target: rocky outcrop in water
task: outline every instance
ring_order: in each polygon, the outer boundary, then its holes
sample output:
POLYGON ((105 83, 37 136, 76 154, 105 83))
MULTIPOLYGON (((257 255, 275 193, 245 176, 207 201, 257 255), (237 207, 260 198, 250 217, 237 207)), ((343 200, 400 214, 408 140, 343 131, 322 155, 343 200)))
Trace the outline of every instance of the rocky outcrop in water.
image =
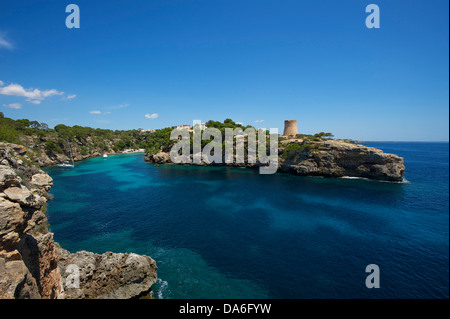
MULTIPOLYGON (((385 153, 381 150, 341 140, 323 140, 314 142, 296 139, 288 140, 282 142, 279 148, 279 152, 278 171, 304 176, 343 177, 359 177, 377 180, 402 182, 405 171, 404 159, 396 155, 385 153)), ((152 163, 161 164, 172 164, 169 153, 160 152, 153 155, 147 153, 145 160, 152 163)), ((223 164, 230 166, 236 166, 252 168, 259 167, 259 163, 254 164, 223 164)), ((191 165, 209 165, 203 162, 191 165)))
POLYGON ((25 162, 26 150, 22 147, 9 144, 0 144, 0 299, 23 298, 43 298, 47 299, 60 298, 72 299, 77 298, 135 298, 149 295, 152 286, 156 281, 156 262, 149 257, 134 254, 108 253, 100 255, 88 252, 71 253, 61 248, 53 239, 53 233, 49 231, 46 213, 46 205, 51 196, 47 192, 53 185, 53 179, 37 167, 25 162), (79 285, 74 288, 72 280, 74 273, 67 270, 78 270, 79 285))
POLYGON ((309 176, 340 177, 348 176, 351 177, 360 177, 378 180, 393 181, 403 181, 405 169, 403 158, 393 154, 384 153, 382 150, 361 145, 338 140, 327 140, 317 143, 309 144, 309 147, 305 147, 301 150, 291 159, 285 159, 281 158, 280 170, 293 173, 298 175, 309 176))

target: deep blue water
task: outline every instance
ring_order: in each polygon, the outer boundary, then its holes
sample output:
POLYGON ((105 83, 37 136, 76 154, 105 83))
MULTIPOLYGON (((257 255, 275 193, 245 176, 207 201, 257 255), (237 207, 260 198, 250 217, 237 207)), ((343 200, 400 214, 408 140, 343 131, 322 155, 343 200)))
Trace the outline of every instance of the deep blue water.
POLYGON ((407 184, 351 179, 306 178, 285 174, 259 175, 257 171, 233 168, 158 166, 144 162, 143 153, 90 159, 76 164, 74 170, 54 167, 46 169, 54 179, 53 199, 48 206, 49 221, 56 240, 69 251, 87 250, 102 253, 108 251, 146 254, 157 260, 159 280, 154 288, 156 298, 449 298, 449 143, 365 143, 405 158, 407 184), (378 264, 381 275, 381 289, 367 289, 365 268, 369 264, 378 264))

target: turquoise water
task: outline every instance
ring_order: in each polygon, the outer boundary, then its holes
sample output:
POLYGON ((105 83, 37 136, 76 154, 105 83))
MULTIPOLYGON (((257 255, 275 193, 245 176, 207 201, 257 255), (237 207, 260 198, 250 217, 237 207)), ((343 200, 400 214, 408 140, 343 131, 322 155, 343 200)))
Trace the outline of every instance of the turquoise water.
POLYGON ((449 298, 449 143, 367 143, 405 158, 407 183, 402 184, 353 179, 306 178, 286 174, 260 175, 255 171, 236 168, 157 166, 145 162, 142 154, 121 155, 87 160, 76 164, 75 169, 46 168, 54 180, 53 199, 48 206, 49 221, 56 240, 69 251, 87 250, 102 253, 108 251, 147 254, 157 261, 159 279, 154 288, 156 298, 449 298), (367 289, 365 268, 369 263, 380 266, 381 289, 367 289))

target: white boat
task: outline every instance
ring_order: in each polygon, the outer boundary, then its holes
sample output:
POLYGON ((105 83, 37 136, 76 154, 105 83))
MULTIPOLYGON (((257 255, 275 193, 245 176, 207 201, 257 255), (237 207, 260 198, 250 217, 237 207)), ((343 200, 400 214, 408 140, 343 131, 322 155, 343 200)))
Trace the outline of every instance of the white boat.
POLYGON ((73 168, 74 166, 74 164, 69 164, 71 163, 67 161, 63 163, 56 165, 59 167, 69 168, 73 168))
POLYGON ((103 158, 107 158, 109 156, 107 154, 103 154, 103 158))

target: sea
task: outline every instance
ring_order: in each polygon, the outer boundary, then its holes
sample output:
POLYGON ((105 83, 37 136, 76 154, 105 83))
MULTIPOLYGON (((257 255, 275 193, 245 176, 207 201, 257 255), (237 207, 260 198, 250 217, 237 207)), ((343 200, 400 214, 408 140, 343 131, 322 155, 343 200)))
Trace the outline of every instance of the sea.
POLYGON ((64 248, 72 252, 84 250, 100 253, 111 251, 144 254, 156 260, 158 267, 158 281, 152 286, 155 299, 203 298, 302 299, 449 298, 449 143, 371 142, 363 144, 404 157, 406 170, 404 183, 398 183, 349 178, 300 177, 284 173, 261 175, 255 170, 242 168, 157 165, 145 162, 143 153, 94 158, 75 163, 75 168, 49 167, 45 169, 54 179, 53 198, 48 204, 48 219, 55 239, 64 248), (373 274, 367 269, 367 265, 376 265, 379 271, 379 288, 369 288, 366 282, 373 274))

